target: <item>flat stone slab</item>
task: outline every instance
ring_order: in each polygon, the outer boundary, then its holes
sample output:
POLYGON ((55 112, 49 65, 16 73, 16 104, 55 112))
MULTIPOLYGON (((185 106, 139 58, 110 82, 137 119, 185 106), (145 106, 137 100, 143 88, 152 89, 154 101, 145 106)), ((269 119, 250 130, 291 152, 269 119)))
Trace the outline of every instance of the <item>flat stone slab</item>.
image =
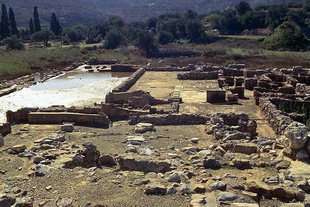
POLYGON ((127 141, 128 142, 146 142, 146 139, 142 136, 128 136, 126 137, 127 141))

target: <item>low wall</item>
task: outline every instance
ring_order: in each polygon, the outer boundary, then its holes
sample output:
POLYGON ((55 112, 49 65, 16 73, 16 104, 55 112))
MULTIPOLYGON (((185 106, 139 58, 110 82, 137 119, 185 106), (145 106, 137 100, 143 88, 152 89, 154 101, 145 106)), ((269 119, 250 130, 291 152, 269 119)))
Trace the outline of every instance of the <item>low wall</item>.
POLYGON ((108 127, 110 123, 109 119, 106 115, 102 114, 83 114, 79 113, 63 112, 30 112, 28 116, 29 123, 32 124, 61 124, 65 122, 73 122, 77 125, 86 125, 102 127, 108 127))
POLYGON ((6 113, 7 121, 8 123, 15 124, 28 123, 28 116, 30 112, 35 112, 39 110, 39 108, 23 108, 21 109, 20 109, 15 112, 11 111, 7 111, 6 113))
POLYGON ((267 119, 270 125, 274 130, 277 134, 283 134, 288 125, 292 123, 294 120, 288 116, 285 115, 282 111, 278 110, 275 104, 274 104, 267 98, 262 97, 262 98, 259 99, 259 106, 261 111, 267 119))
POLYGON ((108 116, 110 120, 125 120, 129 119, 130 115, 130 114, 134 114, 138 115, 147 114, 148 112, 149 111, 137 110, 132 110, 118 106, 114 104, 102 104, 101 109, 102 112, 108 116))
POLYGON ((218 73, 217 71, 213 72, 204 72, 192 71, 192 72, 181 74, 177 74, 177 79, 182 80, 214 80, 218 79, 218 73))
POLYGON ((207 115, 187 114, 163 114, 159 115, 157 114, 153 114, 155 115, 150 115, 134 116, 130 117, 130 119, 129 124, 134 125, 138 123, 151 123, 155 125, 196 125, 205 124, 208 119, 207 115))
POLYGON ((130 89, 136 82, 145 72, 145 69, 143 68, 141 68, 138 70, 133 74, 126 80, 114 89, 113 88, 113 92, 124 92, 130 89))
POLYGON ((4 136, 11 133, 11 124, 7 123, 3 124, 0 124, 0 135, 4 136))
POLYGON ((223 76, 243 76, 243 70, 241 69, 234 69, 224 68, 223 71, 223 76))
POLYGON ((169 72, 182 72, 182 71, 186 72, 191 71, 195 69, 195 66, 191 67, 192 66, 187 66, 185 67, 149 67, 145 68, 147 72, 148 71, 154 71, 169 72))
POLYGON ((114 72, 134 72, 138 70, 138 66, 127 64, 113 64, 115 65, 111 65, 111 71, 114 72))

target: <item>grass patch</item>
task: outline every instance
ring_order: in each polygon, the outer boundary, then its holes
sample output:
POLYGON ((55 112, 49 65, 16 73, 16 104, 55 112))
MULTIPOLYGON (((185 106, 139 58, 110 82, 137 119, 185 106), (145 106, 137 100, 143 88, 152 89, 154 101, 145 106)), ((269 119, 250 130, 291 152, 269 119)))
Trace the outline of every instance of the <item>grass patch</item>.
POLYGON ((123 60, 127 57, 116 52, 104 50, 87 50, 86 48, 82 49, 78 47, 70 47, 56 48, 32 48, 27 50, 17 51, 0 51, 0 79, 10 79, 29 74, 39 70, 43 71, 49 69, 61 69, 75 62, 84 61, 89 59, 92 57, 96 57, 99 59, 110 59, 123 60))

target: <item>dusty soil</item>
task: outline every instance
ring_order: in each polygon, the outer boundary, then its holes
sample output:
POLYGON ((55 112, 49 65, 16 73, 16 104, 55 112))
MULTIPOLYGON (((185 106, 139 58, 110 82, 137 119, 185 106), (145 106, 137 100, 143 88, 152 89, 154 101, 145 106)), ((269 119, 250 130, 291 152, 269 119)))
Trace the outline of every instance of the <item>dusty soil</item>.
MULTIPOLYGON (((126 154, 126 136, 135 135, 134 126, 128 125, 126 121, 114 122, 110 128, 105 129, 75 126, 74 132, 70 133, 60 132, 60 125, 13 125, 13 132, 4 138, 5 146, 1 148, 0 163, 0 192, 14 192, 16 197, 24 194, 34 199, 34 206, 55 207, 57 198, 64 195, 73 199, 73 206, 94 206, 99 204, 105 206, 130 207, 137 206, 162 207, 190 206, 191 195, 182 195, 178 194, 159 196, 148 196, 143 192, 147 187, 140 182, 147 180, 151 182, 161 179, 167 186, 172 185, 166 182, 170 173, 147 173, 131 171, 121 171, 118 167, 86 168, 79 167, 72 169, 56 168, 43 177, 34 176, 32 170, 35 166, 33 159, 21 158, 16 155, 8 154, 5 150, 15 145, 23 144, 30 150, 34 145, 34 141, 55 133, 65 134, 65 141, 60 149, 72 148, 76 145, 81 145, 86 142, 91 142, 95 145, 102 155, 111 155, 115 157, 126 154)), ((220 180, 227 183, 227 191, 235 193, 240 196, 233 202, 250 203, 256 203, 250 196, 242 194, 242 190, 237 189, 236 186, 241 185, 250 180, 262 181, 265 177, 278 176, 278 171, 273 167, 254 167, 242 170, 229 166, 217 170, 203 169, 197 165, 192 163, 195 157, 180 151, 187 146, 203 149, 207 149, 213 144, 217 142, 212 135, 205 134, 205 125, 189 125, 185 126, 155 126, 156 131, 144 133, 147 143, 147 147, 152 150, 154 156, 161 160, 169 159, 169 154, 175 154, 180 157, 171 162, 179 163, 175 171, 185 170, 194 174, 190 184, 200 183, 207 187, 212 182, 220 180), (192 138, 199 138, 199 144, 192 143, 192 138)), ((239 105, 214 105, 207 103, 205 89, 210 88, 214 89, 218 87, 216 81, 177 81, 175 72, 146 72, 142 77, 129 91, 142 90, 148 91, 156 98, 167 99, 174 90, 179 90, 184 103, 180 105, 182 113, 193 113, 206 114, 235 112, 249 114, 250 118, 258 121, 258 132, 260 136, 275 137, 275 134, 264 119, 255 105, 250 91, 246 91, 246 99, 240 101, 239 105)), ((276 200, 262 200, 259 206, 280 206, 283 201, 276 200)), ((208 198, 212 199, 212 195, 207 191, 208 198)), ((170 107, 166 105, 161 108, 170 107)), ((298 162, 294 163, 299 166, 298 162)))

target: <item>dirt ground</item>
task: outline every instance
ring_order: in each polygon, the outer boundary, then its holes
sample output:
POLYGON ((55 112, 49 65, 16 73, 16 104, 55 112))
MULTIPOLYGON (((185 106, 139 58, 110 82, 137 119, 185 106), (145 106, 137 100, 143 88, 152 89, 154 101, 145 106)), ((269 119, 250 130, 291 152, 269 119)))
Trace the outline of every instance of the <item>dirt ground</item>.
POLYGON ((142 90, 150 92, 150 94, 156 98, 163 99, 168 99, 174 91, 180 91, 183 103, 180 106, 180 112, 183 113, 211 114, 218 113, 228 113, 232 112, 237 113, 243 113, 248 114, 250 118, 257 121, 259 133, 263 136, 270 137, 274 137, 275 133, 264 118, 254 100, 252 91, 245 90, 245 99, 239 99, 239 104, 227 105, 229 104, 211 104, 206 101, 206 91, 209 89, 220 89, 216 80, 178 80, 177 77, 178 72, 146 72, 129 91, 142 90))
MULTIPOLYGON (((146 186, 139 184, 145 180, 155 180, 159 177, 165 179, 169 174, 145 173, 132 171, 122 171, 116 167, 91 168, 87 169, 78 167, 73 169, 57 168, 51 171, 48 175, 41 177, 29 175, 34 166, 32 159, 21 158, 16 155, 7 154, 4 150, 18 144, 24 144, 30 150, 33 146, 35 140, 40 139, 54 133, 62 133, 59 125, 13 125, 13 132, 5 137, 5 146, 1 148, 0 159, 0 176, 0 192, 7 192, 16 191, 17 195, 25 193, 30 197, 34 198, 34 206, 55 207, 57 198, 61 196, 73 198, 73 206, 79 207, 101 205, 108 207, 173 207, 177 206, 184 207, 190 206, 191 195, 184 196, 179 194, 160 196, 147 196, 144 192, 146 186)), ((207 148, 215 142, 213 136, 205 134, 205 125, 189 125, 185 126, 155 126, 156 131, 143 134, 147 141, 147 145, 159 159, 167 160, 170 154, 175 153, 180 156, 182 169, 187 169, 195 174, 193 180, 199 182, 203 178, 208 183, 220 180, 227 182, 229 192, 241 193, 234 186, 242 184, 247 180, 262 180, 267 176, 277 176, 277 171, 273 168, 262 168, 255 167, 243 170, 227 167, 218 170, 206 169, 201 169, 191 164, 193 157, 180 152, 182 148, 193 146, 203 149, 207 148), (238 178, 237 183, 227 176, 232 174, 238 178), (199 138, 199 144, 193 144, 191 138, 199 138)), ((206 114, 224 112, 246 113, 258 122, 258 133, 263 136, 274 137, 274 133, 262 116, 258 108, 255 104, 250 91, 246 91, 246 99, 240 101, 239 105, 213 105, 206 102, 206 90, 218 88, 216 81, 178 81, 175 72, 146 72, 129 91, 142 90, 149 91, 155 98, 168 99, 172 92, 178 89, 184 102, 181 106, 181 113, 193 113, 206 114)), ((75 131, 71 133, 64 133, 66 139, 63 144, 63 148, 80 145, 86 142, 91 142, 95 145, 102 155, 110 155, 117 157, 125 154, 126 146, 126 136, 135 135, 134 126, 128 125, 126 121, 113 122, 111 127, 107 129, 75 126, 75 131)), ((268 201, 260 202, 260 206, 279 206, 281 201, 268 201)), ((235 202, 252 203, 250 196, 241 195, 235 202)))

